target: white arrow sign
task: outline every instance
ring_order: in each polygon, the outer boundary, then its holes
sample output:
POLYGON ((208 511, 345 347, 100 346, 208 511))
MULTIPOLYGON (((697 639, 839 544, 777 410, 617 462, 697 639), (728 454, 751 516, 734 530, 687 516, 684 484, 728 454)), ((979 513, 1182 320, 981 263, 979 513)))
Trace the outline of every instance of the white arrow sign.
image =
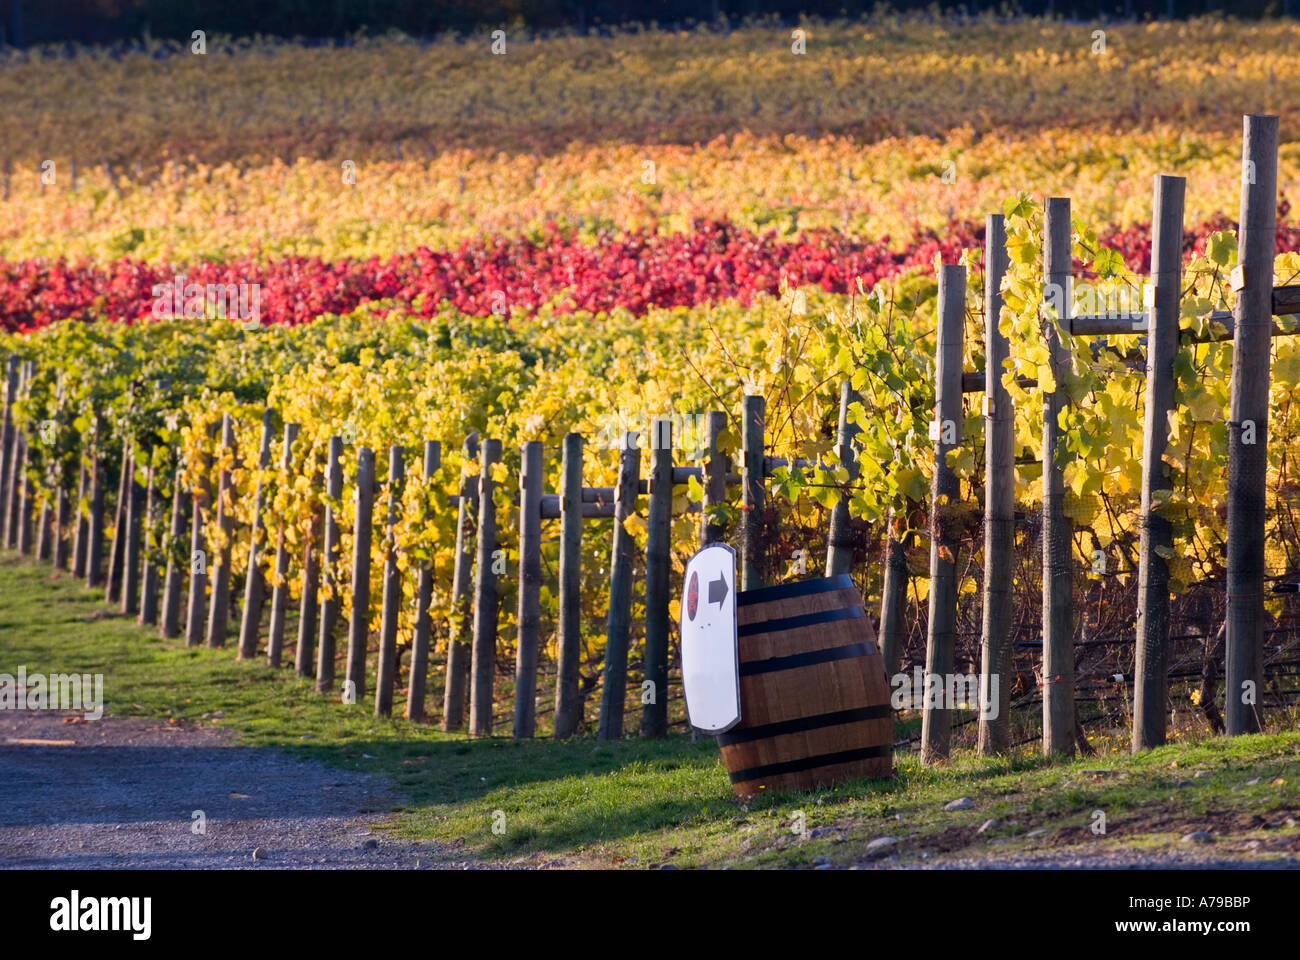
POLYGON ((686 566, 681 611, 681 637, 683 684, 688 714, 692 726, 706 733, 722 733, 740 722, 739 666, 736 609, 736 558, 734 550, 726 544, 714 543, 703 548, 692 557, 686 566))

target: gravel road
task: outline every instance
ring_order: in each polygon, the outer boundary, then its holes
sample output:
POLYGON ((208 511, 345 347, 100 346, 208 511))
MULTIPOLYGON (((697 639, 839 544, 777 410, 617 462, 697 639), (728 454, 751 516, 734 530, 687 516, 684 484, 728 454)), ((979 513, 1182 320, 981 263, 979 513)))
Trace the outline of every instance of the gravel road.
POLYGON ((146 718, 107 718, 99 722, 64 723, 65 714, 53 711, 0 711, 0 868, 61 868, 356 869, 431 868, 434 855, 440 853, 438 867, 466 868, 487 865, 451 861, 434 845, 387 840, 380 829, 390 808, 402 801, 382 779, 294 758, 276 750, 234 746, 232 732, 218 727, 168 723, 146 718))

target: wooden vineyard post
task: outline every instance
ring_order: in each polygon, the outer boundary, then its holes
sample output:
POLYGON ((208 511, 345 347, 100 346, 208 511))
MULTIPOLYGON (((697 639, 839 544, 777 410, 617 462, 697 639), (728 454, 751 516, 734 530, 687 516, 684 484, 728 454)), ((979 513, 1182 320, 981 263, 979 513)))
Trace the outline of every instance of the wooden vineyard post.
MULTIPOLYGON (((287 579, 288 575, 289 557, 285 530, 283 524, 277 529, 271 611, 268 632, 268 642, 267 653, 269 666, 277 668, 281 665, 284 643, 287 612, 291 597, 287 579)), ((286 423, 284 427, 279 477, 280 483, 287 486, 290 482, 291 450, 299 431, 299 424, 286 423)))
POLYGON ((671 419, 661 418, 654 421, 651 428, 650 463, 648 482, 649 504, 645 577, 645 679, 650 685, 642 694, 641 736, 662 738, 668 734, 667 700, 670 578, 672 570, 671 557, 671 533, 673 498, 673 439, 671 419))
MULTIPOLYGON (((11 483, 14 475, 14 460, 13 456, 16 431, 13 410, 16 401, 19 376, 19 356, 9 354, 6 364, 6 370, 3 423, 0 427, 0 510, 7 508, 11 483)), ((0 517, 0 529, 7 525, 0 517)))
POLYGON ((313 463, 309 465, 312 470, 311 481, 312 498, 309 525, 302 542, 302 586, 299 601, 299 617, 295 656, 295 675, 302 678, 316 676, 315 654, 319 610, 319 589, 322 561, 325 508, 319 501, 325 492, 324 478, 317 464, 313 463), (318 537, 323 539, 318 548, 318 537))
MULTIPOLYGON (((50 533, 49 556, 54 572, 68 569, 71 540, 69 528, 71 516, 71 501, 67 489, 63 466, 60 462, 56 451, 51 451, 53 461, 46 466, 51 482, 49 488, 53 498, 53 503, 47 495, 46 508, 50 517, 50 533)), ((58 400, 63 401, 64 389, 61 376, 58 391, 58 400)))
MULTIPOLYGON (((20 439, 19 464, 16 486, 16 544, 20 553, 25 554, 32 552, 32 509, 34 494, 33 482, 27 472, 30 458, 30 442, 27 432, 22 430, 20 439)), ((23 380, 27 392, 30 392, 30 384, 35 376, 35 365, 33 361, 27 361, 23 380)))
POLYGON ((273 413, 268 408, 263 414, 257 464, 258 474, 255 487, 245 582, 245 598, 241 622, 238 659, 250 659, 256 656, 257 644, 265 593, 265 577, 263 572, 261 555, 265 532, 262 516, 265 495, 262 474, 269 468, 273 413))
POLYGON ((577 731, 580 713, 579 692, 579 668, 581 641, 580 583, 581 575, 583 440, 578 433, 569 433, 563 441, 560 504, 561 518, 559 577, 559 610, 556 697, 554 725, 554 737, 561 739, 572 737, 577 731))
POLYGON ((703 471, 703 484, 702 511, 700 529, 700 547, 722 539, 723 527, 710 519, 710 509, 716 505, 725 503, 727 475, 730 468, 729 458, 719 449, 720 436, 726 427, 726 413, 722 411, 709 411, 706 416, 705 442, 707 451, 703 471))
POLYGON ((513 733, 514 739, 528 739, 535 735, 537 668, 540 627, 540 591, 542 583, 541 554, 541 502, 543 490, 543 443, 532 441, 524 444, 521 450, 519 576, 517 618, 518 625, 513 733))
POLYGON ((340 600, 341 583, 337 573, 340 533, 336 504, 342 494, 342 437, 332 436, 329 441, 327 458, 326 483, 327 506, 324 517, 324 535, 322 561, 325 596, 321 601, 319 619, 319 639, 317 651, 316 691, 325 694, 331 693, 335 678, 335 631, 341 607, 340 600))
POLYGON ((474 737, 491 736, 498 613, 496 554, 497 550, 496 509, 493 497, 496 483, 492 478, 492 467, 501 460, 502 442, 496 439, 484 439, 482 447, 479 482, 478 538, 474 588, 473 637, 470 702, 470 735, 474 737))
MULTIPOLYGON (((850 572, 854 543, 849 524, 849 495, 846 491, 831 508, 826 566, 826 577, 850 572)), ((847 378, 842 384, 837 431, 837 456, 840 464, 848 473, 848 485, 853 484, 858 479, 859 467, 853 443, 861 428, 849 420, 850 405, 861 400, 847 378)))
POLYGON ((959 494, 959 480, 947 462, 948 452, 959 448, 962 434, 962 374, 966 267, 945 264, 938 267, 938 330, 936 351, 935 412, 930 430, 934 444, 934 468, 930 508, 930 561, 929 624, 927 640, 921 754, 922 763, 931 764, 948 758, 951 734, 952 703, 948 702, 954 655, 954 638, 957 594, 955 552, 959 546, 947 520, 959 494))
POLYGON ((1009 354, 1009 344, 998 328, 1003 299, 1000 289, 1008 264, 1004 218, 1000 213, 986 217, 985 266, 985 491, 984 572, 981 651, 981 678, 978 750, 981 755, 1002 754, 1009 748, 1012 647, 1011 630, 1015 524, 1014 511, 1014 413, 1009 395, 1002 380, 1004 362, 1009 354))
POLYGON ((34 548, 33 506, 35 491, 33 482, 27 472, 31 457, 30 440, 25 436, 22 443, 18 496, 17 548, 20 553, 25 555, 33 552, 34 548))
MULTIPOLYGON (((429 611, 432 595, 434 572, 433 560, 421 562, 417 576, 415 620, 413 629, 407 702, 405 712, 406 719, 420 720, 424 714, 429 653, 432 632, 429 611)), ((426 488, 432 488, 432 481, 440 466, 440 442, 426 439, 424 447, 423 476, 426 488)))
POLYGON ((187 500, 182 492, 180 479, 181 461, 181 452, 178 448, 173 455, 173 469, 171 485, 171 515, 165 550, 167 560, 164 578, 159 629, 161 637, 170 639, 179 636, 180 630, 179 619, 181 590, 183 573, 187 561, 182 548, 186 532, 187 500))
POLYGON ((742 443, 743 453, 742 476, 742 504, 743 530, 741 572, 741 590, 757 589, 763 585, 759 562, 761 547, 762 515, 765 509, 765 476, 766 468, 764 446, 765 420, 765 397, 748 395, 742 399, 742 443))
POLYGON ((106 601, 112 603, 120 602, 124 567, 125 543, 127 532, 131 486, 133 442, 132 438, 124 438, 123 443, 117 497, 114 504, 114 531, 109 551, 106 593, 106 601))
POLYGON ((127 492, 125 518, 126 532, 123 542, 120 606, 123 614, 138 614, 141 566, 141 535, 144 524, 145 490, 136 475, 134 457, 132 457, 126 488, 127 492))
MULTIPOLYGON (((66 550, 61 550, 63 529, 67 522, 68 502, 64 487, 61 465, 58 461, 57 439, 54 443, 46 444, 45 481, 40 520, 37 554, 38 561, 52 562, 52 567, 56 572, 59 568, 60 553, 66 558, 66 550), (64 525, 59 524, 61 513, 64 525)), ((60 383, 59 394, 61 399, 62 387, 60 383)))
POLYGON ((906 593, 909 576, 905 544, 895 534, 895 525, 901 521, 896 511, 891 510, 887 524, 882 591, 880 642, 882 657, 887 676, 892 677, 899 671, 901 659, 903 622, 906 609, 906 593))
POLYGON ((1260 655, 1264 625, 1265 521, 1274 249, 1275 245, 1278 131, 1276 116, 1251 115, 1244 118, 1238 264, 1233 286, 1237 287, 1230 398, 1227 527, 1225 725, 1229 737, 1261 730, 1259 699, 1262 692, 1260 655))
MULTIPOLYGON (((475 549, 474 542, 478 497, 478 482, 476 477, 466 474, 462 479, 459 499, 455 567, 453 573, 451 628, 448 645, 442 726, 443 731, 458 731, 464 722, 472 656, 473 619, 471 590, 475 549)), ((465 439, 463 451, 466 463, 472 463, 479 455, 478 435, 472 434, 465 439)))
POLYGON ((23 512, 23 495, 27 482, 26 476, 27 456, 27 441, 25 431, 19 428, 15 433, 15 437, 13 453, 14 475, 10 493, 6 519, 5 542, 9 549, 20 549, 23 538, 21 532, 23 512))
POLYGON ((50 499, 54 492, 46 485, 42 485, 41 498, 41 505, 35 529, 35 559, 39 562, 44 562, 49 560, 51 554, 52 528, 52 511, 50 499))
MULTIPOLYGON (((205 593, 208 581, 206 547, 203 515, 211 500, 211 472, 213 457, 205 453, 202 464, 202 473, 191 494, 192 515, 191 528, 191 546, 189 558, 190 576, 187 609, 186 646, 195 646, 203 642, 205 593)), ((221 427, 214 423, 209 429, 209 436, 221 427)))
POLYGON ((20 516, 20 491, 22 487, 25 465, 25 432, 12 417, 13 404, 22 393, 28 368, 28 364, 19 364, 15 375, 7 380, 7 392, 12 383, 14 399, 7 406, 7 416, 12 421, 12 430, 6 452, 6 471, 8 482, 4 500, 0 504, 0 510, 3 514, 3 545, 9 549, 16 549, 18 540, 18 524, 20 516))
POLYGON ((357 461, 355 477, 351 609, 350 613, 343 703, 358 703, 365 694, 365 674, 366 652, 369 629, 371 549, 375 485, 374 454, 370 448, 362 446, 357 448, 357 461))
POLYGON ((106 427, 102 420, 97 420, 93 445, 90 452, 90 495, 85 564, 85 581, 88 588, 94 588, 103 584, 103 537, 105 508, 104 501, 104 478, 105 460, 101 446, 106 427))
POLYGON ((53 570, 64 570, 68 568, 72 542, 68 530, 71 522, 72 510, 71 498, 61 483, 57 483, 52 535, 51 556, 53 570))
POLYGON ((86 460, 86 451, 83 449, 79 462, 79 471, 78 490, 74 513, 76 518, 72 554, 72 573, 75 579, 83 579, 86 574, 86 559, 89 530, 88 518, 84 506, 90 494, 90 472, 86 460))
POLYGON ((1149 316, 1141 497, 1140 548, 1136 634, 1132 748, 1134 752, 1166 743, 1167 658, 1170 630, 1169 568, 1166 557, 1173 545, 1172 524, 1153 506, 1160 492, 1172 487, 1163 460, 1168 438, 1168 413, 1175 406, 1174 362, 1178 353, 1182 270, 1182 227, 1185 179, 1157 174, 1154 185, 1151 278, 1155 295, 1149 316))
POLYGON ((382 584, 382 604, 375 707, 375 716, 390 716, 392 712, 393 690, 397 675, 397 636, 402 594, 401 585, 401 574, 398 568, 395 529, 400 518, 401 502, 401 489, 404 479, 404 463, 402 447, 393 444, 390 448, 390 458, 387 497, 387 510, 384 540, 385 561, 382 584))
MULTIPOLYGON (((1073 755, 1075 746, 1073 615, 1073 585, 1071 524, 1064 512, 1064 477, 1058 449, 1063 434, 1057 419, 1068 401, 1063 381, 1069 362, 1070 352, 1061 342, 1056 323, 1045 317, 1043 326, 1056 382, 1054 390, 1043 397, 1043 470, 1042 493, 1043 583, 1043 748, 1045 755, 1073 755)), ((1055 295, 1062 314, 1057 320, 1067 326, 1072 305, 1070 199, 1048 198, 1045 205, 1044 251, 1044 274, 1049 294, 1055 295)))
POLYGON ((158 501, 158 495, 156 471, 151 462, 146 488, 142 545, 143 558, 141 575, 139 624, 152 626, 158 623, 158 590, 159 586, 158 547, 156 532, 158 501))
POLYGON ((228 462, 234 454, 234 438, 233 419, 229 413, 223 415, 219 479, 217 491, 216 522, 219 543, 213 566, 212 582, 207 629, 207 647, 216 648, 225 646, 229 617, 231 578, 231 552, 233 531, 231 471, 228 462))
POLYGON ((629 432, 622 435, 619 454, 619 471, 616 492, 605 657, 602 688, 602 696, 597 736, 601 740, 617 740, 623 737, 623 714, 626 696, 626 683, 634 555, 632 535, 626 530, 625 521, 634 512, 638 495, 640 467, 640 452, 637 433, 629 432))

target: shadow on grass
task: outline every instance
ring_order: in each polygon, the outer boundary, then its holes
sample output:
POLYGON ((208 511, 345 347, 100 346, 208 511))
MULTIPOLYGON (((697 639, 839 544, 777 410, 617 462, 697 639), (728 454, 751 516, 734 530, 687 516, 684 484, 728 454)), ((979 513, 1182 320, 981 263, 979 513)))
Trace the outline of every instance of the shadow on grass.
POLYGON ((336 766, 389 775, 415 803, 451 804, 480 798, 501 789, 566 779, 595 779, 642 774, 658 775, 684 769, 713 777, 731 795, 715 744, 693 743, 685 736, 653 741, 536 740, 518 741, 502 738, 474 740, 442 739, 351 739, 341 744, 284 744, 281 748, 294 755, 336 766))
POLYGON ((856 780, 809 792, 778 794, 761 793, 744 802, 734 794, 714 744, 680 736, 658 741, 603 742, 583 739, 560 742, 496 740, 396 742, 378 739, 351 741, 345 745, 291 746, 290 752, 326 763, 386 775, 408 802, 402 809, 411 815, 410 828, 417 834, 447 841, 463 840, 483 856, 506 856, 538 851, 562 852, 587 844, 616 841, 680 827, 715 827, 773 810, 814 809, 873 794, 884 796, 907 788, 905 780, 856 780))

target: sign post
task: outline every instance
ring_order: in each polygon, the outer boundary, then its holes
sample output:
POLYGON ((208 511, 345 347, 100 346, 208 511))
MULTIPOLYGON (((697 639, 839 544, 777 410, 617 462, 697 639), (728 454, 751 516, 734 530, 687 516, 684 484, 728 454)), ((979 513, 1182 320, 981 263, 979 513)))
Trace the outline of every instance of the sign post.
POLYGON ((686 565, 681 610, 681 633, 683 685, 688 715, 692 726, 704 733, 722 733, 740 722, 739 658, 736 607, 736 553, 730 546, 722 543, 710 543, 695 554, 686 565))

